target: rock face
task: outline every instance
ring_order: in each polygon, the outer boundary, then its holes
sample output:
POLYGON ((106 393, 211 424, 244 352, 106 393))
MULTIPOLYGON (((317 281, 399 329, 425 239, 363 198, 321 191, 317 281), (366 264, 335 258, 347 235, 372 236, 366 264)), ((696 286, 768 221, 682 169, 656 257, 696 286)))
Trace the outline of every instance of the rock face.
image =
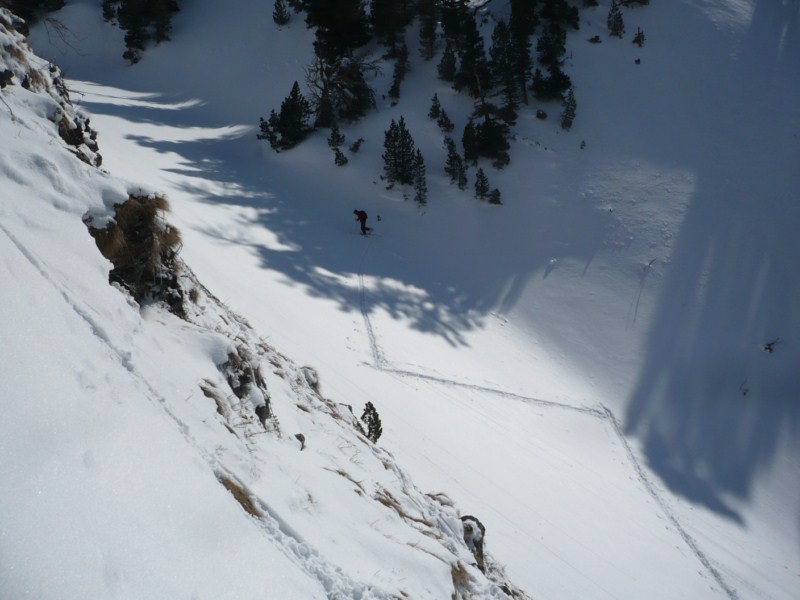
POLYGON ((485 532, 485 527, 475 516, 466 515, 461 517, 464 529, 464 540, 466 544, 475 557, 478 568, 485 573, 485 565, 483 543, 485 532))

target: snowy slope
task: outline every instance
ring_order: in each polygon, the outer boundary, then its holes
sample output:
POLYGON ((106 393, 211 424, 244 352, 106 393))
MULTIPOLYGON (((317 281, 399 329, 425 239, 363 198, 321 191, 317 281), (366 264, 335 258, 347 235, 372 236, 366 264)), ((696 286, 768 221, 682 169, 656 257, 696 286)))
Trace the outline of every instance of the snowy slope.
MULTIPOLYGON (((444 492, 487 525, 487 546, 517 584, 534 597, 684 598, 792 598, 800 582, 798 426, 800 295, 796 270, 800 149, 798 3, 686 0, 624 11, 628 33, 641 26, 648 38, 643 48, 605 36, 606 3, 582 12, 582 29, 569 37, 567 70, 576 86, 578 116, 569 134, 557 128, 558 106, 542 105, 551 118, 541 123, 529 111, 520 118, 508 169, 486 172, 503 193, 504 207, 488 207, 445 184, 440 131, 425 117, 434 91, 460 130, 472 104, 435 80, 435 63, 421 64, 412 45, 412 68, 396 107, 385 101, 361 123, 343 128, 350 141, 363 136, 366 144, 344 169, 335 167, 323 131, 295 150, 276 155, 254 137, 257 120, 279 104, 308 62, 312 37, 298 18, 281 31, 273 26, 270 6, 246 1, 190 3, 176 18, 173 42, 147 50, 140 65, 124 67, 121 32, 101 21, 97 1, 74 1, 57 14, 72 32, 68 46, 41 27, 33 35, 37 51, 64 66, 75 99, 93 115, 107 169, 117 177, 167 193, 184 238, 184 257, 205 284, 284 354, 319 371, 325 396, 359 409, 368 399, 376 404, 385 424, 380 446, 395 454, 425 492, 444 492), (430 201, 424 212, 380 184, 379 150, 389 120, 403 114, 428 166, 430 201), (350 217, 355 206, 382 217, 376 238, 361 240, 350 217), (595 33, 604 39, 599 45, 585 43, 595 33), (774 353, 761 348, 778 337, 774 353)), ((410 595, 419 598, 432 576, 419 575, 410 595)), ((388 64, 377 90, 388 89, 388 64)))
POLYGON ((351 408, 319 395, 313 369, 298 367, 258 337, 246 322, 226 308, 184 268, 182 286, 193 297, 184 322, 157 305, 139 307, 123 290, 108 285, 109 263, 101 257, 84 223, 87 213, 100 220, 133 189, 75 157, 57 135, 54 114, 78 117, 50 80, 59 74, 30 53, 20 35, 9 28, 10 14, 1 12, 2 64, 15 72, 12 84, 3 90, 2 149, 0 153, 4 194, 0 224, 1 270, 7 285, 3 287, 2 405, 0 594, 4 598, 253 598, 348 598, 447 597, 456 593, 478 598, 506 598, 499 585, 511 590, 499 566, 488 562, 484 576, 467 544, 458 509, 445 495, 423 495, 389 453, 374 446, 359 431, 351 408), (241 400, 234 395, 221 367, 235 352, 266 378, 273 411, 281 416, 262 425, 255 413, 256 391, 241 400), (20 82, 35 72, 41 84, 26 90, 20 82))

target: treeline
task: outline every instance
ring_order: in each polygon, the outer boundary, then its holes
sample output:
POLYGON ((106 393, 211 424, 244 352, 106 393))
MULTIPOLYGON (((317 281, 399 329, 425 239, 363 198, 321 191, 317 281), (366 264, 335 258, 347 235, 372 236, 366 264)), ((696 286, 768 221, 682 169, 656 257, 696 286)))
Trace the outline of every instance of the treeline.
POLYGON ((102 6, 103 18, 107 21, 117 24, 125 33, 125 41, 126 49, 123 54, 123 58, 134 64, 139 61, 147 43, 151 41, 158 43, 169 40, 172 17, 179 9, 178 0, 103 0, 102 6))
MULTIPOLYGON (((358 49, 375 40, 386 50, 380 59, 393 61, 392 82, 387 94, 394 101, 400 98, 403 79, 408 71, 410 51, 406 43, 406 28, 416 21, 419 31, 419 54, 426 62, 438 56, 438 77, 474 99, 474 109, 461 130, 461 155, 451 134, 455 126, 435 96, 430 113, 445 134, 448 173, 454 183, 464 188, 467 166, 478 166, 479 159, 487 159, 497 169, 509 164, 509 139, 521 106, 529 104, 531 96, 544 101, 568 101, 568 118, 561 120, 565 129, 572 125, 576 104, 569 76, 563 70, 567 29, 579 29, 579 9, 564 0, 510 0, 508 18, 495 21, 488 50, 482 33, 488 22, 482 12, 465 0, 274 0, 273 19, 281 27, 295 18, 303 18, 307 27, 315 31, 314 58, 306 73, 307 99, 296 82, 279 110, 272 110, 268 119, 261 118, 259 138, 268 140, 276 151, 287 150, 303 140, 313 130, 359 119, 375 104, 375 93, 366 82, 377 68, 377 62, 365 59, 358 49)), ((396 140, 410 138, 402 123, 391 123, 384 144, 385 178, 391 186, 395 182, 422 188, 418 174, 424 171, 424 161, 412 144, 396 140), (398 168, 395 159, 399 154, 405 157, 398 168)), ((485 184, 482 176, 476 195, 483 197, 485 184)), ((345 164, 337 145, 337 164, 345 164)))

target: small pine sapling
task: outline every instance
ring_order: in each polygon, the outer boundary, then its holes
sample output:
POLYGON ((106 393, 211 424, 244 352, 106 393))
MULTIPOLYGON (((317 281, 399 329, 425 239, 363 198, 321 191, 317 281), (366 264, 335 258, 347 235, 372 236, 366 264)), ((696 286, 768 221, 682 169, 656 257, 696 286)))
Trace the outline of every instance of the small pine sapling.
POLYGON ((607 27, 611 36, 622 38, 625 31, 625 28, 621 10, 619 6, 618 0, 612 0, 611 6, 607 18, 607 27))
POLYGON ((414 180, 413 184, 414 190, 414 200, 419 204, 424 206, 427 202, 427 194, 426 171, 424 160, 421 151, 417 148, 414 158, 414 180))
POLYGON ((454 125, 447 114, 444 109, 441 109, 439 116, 437 120, 437 124, 443 133, 448 133, 453 131, 454 125))
POLYGON ((364 141, 365 141, 363 137, 359 137, 356 141, 351 144, 349 148, 350 152, 354 153, 358 153, 359 150, 364 141))
POLYGON ((573 88, 570 86, 564 104, 564 109, 561 116, 561 125, 563 129, 569 130, 571 127, 575 117, 577 104, 574 95, 573 88))
POLYGON ((335 163, 338 166, 343 166, 348 163, 348 159, 340 149, 339 147, 334 147, 335 163))
POLYGON ((645 40, 645 35, 643 31, 639 28, 637 26, 637 30, 632 41, 635 45, 636 43, 640 48, 642 47, 645 40))
POLYGON ((441 112, 441 105, 436 92, 432 99, 431 106, 428 113, 428 117, 432 119, 439 119, 441 112))
POLYGON ((502 205, 501 194, 498 188, 494 188, 489 194, 488 199, 488 203, 495 205, 502 205))
POLYGON ((279 27, 286 25, 290 22, 291 18, 289 11, 284 0, 275 0, 273 12, 272 14, 273 20, 279 27))
POLYGON ((366 437, 375 444, 382 434, 382 424, 378 413, 373 404, 368 401, 361 417, 361 421, 367 426, 366 437))
POLYGON ((438 75, 440 79, 450 82, 454 81, 456 72, 456 55, 451 43, 448 39, 442 57, 437 67, 438 75))
POLYGON ((476 178, 474 187, 475 193, 475 197, 479 199, 485 199, 489 191, 489 185, 488 178, 485 174, 481 167, 479 168, 476 174, 476 178))
POLYGON ((331 131, 329 136, 327 140, 329 147, 333 148, 337 148, 342 145, 345 141, 345 136, 341 132, 337 124, 335 122, 331 127, 331 131))

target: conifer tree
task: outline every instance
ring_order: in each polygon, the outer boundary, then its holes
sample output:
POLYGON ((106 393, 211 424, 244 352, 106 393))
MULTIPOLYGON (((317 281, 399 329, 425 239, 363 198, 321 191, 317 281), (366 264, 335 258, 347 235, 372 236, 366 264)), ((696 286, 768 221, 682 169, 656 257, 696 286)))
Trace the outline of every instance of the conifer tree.
POLYGON ((570 87, 564 102, 564 109, 561 116, 561 125, 563 129, 570 129, 574 120, 576 113, 576 101, 574 95, 573 87, 570 87))
POLYGON ((491 65, 494 83, 499 88, 504 101, 502 111, 503 119, 510 123, 515 121, 517 116, 517 109, 519 105, 518 96, 517 68, 515 62, 514 48, 510 30, 503 20, 500 20, 495 27, 492 36, 492 45, 490 49, 491 65))
POLYGON ((372 33, 384 43, 390 50, 390 56, 394 52, 397 42, 413 15, 410 4, 405 0, 370 0, 370 21, 372 25, 372 33))
POLYGON ((407 46, 404 41, 396 47, 396 57, 393 74, 393 81, 388 93, 390 97, 397 99, 400 97, 400 85, 408 70, 409 64, 409 54, 407 46))
POLYGON ((366 437, 374 443, 376 443, 382 434, 382 424, 378 413, 373 404, 368 401, 362 414, 361 420, 367 427, 366 437))
POLYGON ((437 24, 436 13, 436 0, 418 0, 417 5, 417 11, 419 16, 420 26, 419 34, 420 56, 426 61, 431 60, 435 54, 436 48, 436 28, 437 24))
POLYGON ((571 79, 562 71, 558 65, 548 67, 548 76, 543 75, 540 69, 536 69, 534 74, 531 88, 537 98, 544 100, 559 99, 563 99, 563 92, 571 86, 571 79))
POLYGON ((284 0, 275 0, 272 16, 275 23, 279 26, 283 26, 289 23, 291 19, 290 13, 284 0))
POLYGON ((456 70, 456 56, 453 46, 449 40, 446 43, 441 59, 437 67, 438 75, 440 79, 450 82, 454 81, 456 70))
POLYGON ((437 119, 437 124, 441 130, 445 133, 449 133, 454 129, 454 125, 444 109, 442 109, 438 118, 437 119))
POLYGON ((444 171, 449 177, 451 183, 456 183, 460 189, 465 189, 467 183, 466 168, 463 160, 457 151, 455 142, 448 135, 444 141, 447 154, 444 171))
POLYGON ((508 152, 510 146, 507 138, 509 130, 507 125, 499 120, 491 118, 488 114, 484 116, 484 120, 476 126, 477 148, 478 155, 489 158, 493 166, 498 169, 502 168, 508 164, 510 160, 508 152))
POLYGON ((268 139, 275 150, 291 148, 304 139, 312 129, 309 124, 309 120, 313 114, 310 104, 300 91, 299 84, 295 81, 289 95, 284 99, 278 114, 273 110, 268 121, 261 120, 261 134, 258 135, 259 139, 268 139))
POLYGON ((462 144, 465 162, 476 165, 479 156, 479 152, 477 132, 473 121, 471 119, 465 127, 462 136, 462 144))
POLYGON ((326 63, 332 64, 340 59, 351 56, 353 50, 362 46, 370 39, 368 20, 362 0, 303 0, 303 6, 306 12, 306 23, 309 28, 315 28, 315 53, 321 57, 326 63))
POLYGON ((474 187, 475 197, 479 199, 485 199, 489 191, 489 185, 488 178, 482 169, 478 168, 475 181, 474 187))
POLYGON ((544 29, 537 42, 536 48, 538 63, 548 66, 556 66, 561 64, 561 60, 566 51, 566 32, 558 23, 550 23, 544 29))
POLYGON ((330 134, 327 140, 329 147, 333 148, 337 148, 343 144, 345 140, 345 136, 341 132, 337 124, 333 123, 330 134))
POLYGON ((466 89, 473 98, 485 97, 491 89, 491 73, 485 53, 483 38, 479 32, 475 18, 471 13, 464 11, 461 15, 461 34, 458 39, 457 51, 459 60, 453 83, 454 89, 459 90, 466 89))
POLYGON ((569 25, 575 29, 579 29, 579 13, 577 7, 572 6, 565 0, 542 0, 543 5, 539 14, 541 18, 549 20, 551 23, 569 25))
POLYGON ((278 116, 275 110, 271 110, 269 119, 265 121, 263 118, 260 118, 260 133, 256 135, 258 139, 266 139, 274 150, 278 151, 280 150, 278 133, 278 116))
POLYGON ((178 0, 150 0, 146 2, 142 0, 103 0, 102 5, 103 18, 107 21, 116 22, 125 33, 125 40, 126 50, 123 54, 123 58, 133 64, 139 61, 148 41, 153 40, 157 43, 168 40, 171 29, 171 19, 173 14, 179 10, 178 0))
POLYGON ((489 194, 488 199, 489 203, 495 205, 502 205, 501 194, 498 188, 494 188, 489 194))
POLYGON ((607 27, 611 36, 622 38, 624 34, 625 28, 621 10, 619 6, 618 0, 612 0, 611 6, 607 18, 607 27))
POLYGON ((424 160, 421 151, 417 148, 414 158, 414 178, 413 185, 415 194, 414 199, 418 204, 423 205, 427 203, 427 194, 426 171, 424 160))
POLYGON ((334 147, 335 163, 338 166, 343 166, 348 163, 348 159, 340 149, 339 147, 334 147))
POLYGON ((441 113, 441 105, 436 92, 433 97, 431 102, 431 106, 428 113, 428 117, 432 119, 438 119, 441 113))
POLYGON ((645 36, 643 31, 641 29, 637 27, 637 30, 632 41, 636 44, 641 48, 643 45, 645 40, 645 36))
POLYGON ((537 13, 537 2, 530 0, 510 0, 510 7, 511 11, 509 24, 515 36, 520 36, 529 37, 534 33, 539 21, 537 13))
POLYGON ((408 185, 413 184, 414 178, 415 145, 413 139, 407 129, 402 115, 399 122, 391 121, 389 128, 385 133, 384 146, 385 151, 382 155, 386 177, 390 184, 397 183, 408 185))
POLYGON ((531 43, 530 38, 539 22, 535 11, 536 3, 529 0, 511 0, 511 14, 509 25, 511 36, 511 49, 518 94, 524 104, 528 105, 528 97, 527 92, 528 82, 532 75, 531 43))

